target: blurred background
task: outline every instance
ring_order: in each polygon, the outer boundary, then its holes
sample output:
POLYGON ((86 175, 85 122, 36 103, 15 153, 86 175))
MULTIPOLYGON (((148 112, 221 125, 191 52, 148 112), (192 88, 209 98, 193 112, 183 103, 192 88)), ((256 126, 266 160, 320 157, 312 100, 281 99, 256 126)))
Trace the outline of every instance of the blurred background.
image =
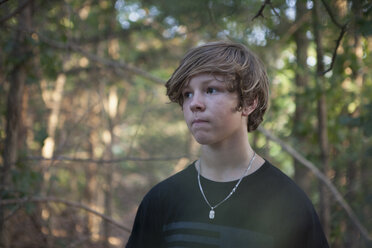
POLYGON ((199 146, 189 134, 178 105, 170 103, 165 94, 164 84, 188 49, 209 41, 228 39, 242 43, 258 54, 267 67, 271 83, 271 103, 261 129, 251 134, 251 143, 258 153, 276 165, 299 184, 310 197, 319 214, 331 247, 367 247, 371 244, 372 228, 372 27, 372 2, 365 0, 197 0, 182 1, 160 0, 59 0, 0 0, 0 184, 0 247, 122 247, 127 241, 138 205, 146 192, 155 184, 185 167, 199 156, 199 146), (309 164, 323 173, 327 186, 305 164, 309 164))

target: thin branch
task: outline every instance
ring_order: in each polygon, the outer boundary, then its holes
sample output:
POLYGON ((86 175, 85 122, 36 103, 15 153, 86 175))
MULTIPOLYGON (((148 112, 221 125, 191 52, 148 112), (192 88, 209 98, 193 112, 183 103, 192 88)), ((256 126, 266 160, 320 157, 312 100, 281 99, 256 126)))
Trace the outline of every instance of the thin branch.
POLYGON ((70 69, 66 70, 63 71, 63 73, 70 75, 79 74, 77 73, 86 72, 97 71, 101 69, 101 67, 97 66, 92 66, 88 67, 74 67, 70 69))
POLYGON ((327 69, 322 73, 323 75, 332 70, 336 59, 337 53, 337 51, 340 45, 342 39, 346 32, 348 23, 343 26, 342 27, 341 31, 337 40, 336 41, 336 45, 333 52, 331 63, 329 68, 327 69))
POLYGON ((83 158, 73 158, 65 156, 58 156, 50 158, 46 158, 41 156, 30 156, 26 157, 26 160, 47 161, 68 161, 72 162, 91 163, 99 163, 97 164, 104 163, 108 164, 113 163, 117 163, 125 161, 140 161, 144 162, 159 161, 164 161, 177 160, 181 158, 186 157, 184 154, 183 156, 167 157, 151 157, 147 158, 133 157, 121 157, 116 159, 108 160, 85 159, 83 158))
POLYGON ((265 0, 263 4, 261 6, 258 12, 251 20, 252 21, 257 18, 261 16, 262 17, 264 18, 263 12, 267 4, 268 6, 268 4, 271 5, 271 0, 265 0))
POLYGON ((356 227, 359 231, 365 240, 371 242, 372 240, 367 230, 360 222, 358 218, 352 209, 349 205, 344 199, 337 189, 327 177, 311 162, 304 157, 292 147, 281 140, 269 131, 259 126, 258 130, 269 139, 280 145, 282 149, 289 153, 293 158, 306 167, 315 174, 315 175, 330 191, 346 212, 352 222, 356 227))
POLYGON ((31 202, 46 203, 52 202, 57 203, 61 203, 74 208, 82 209, 88 212, 98 216, 125 231, 130 232, 131 232, 131 229, 116 221, 110 217, 96 211, 83 204, 79 203, 54 197, 25 197, 27 198, 0 200, 0 205, 8 205, 19 204, 23 204, 31 202))
MULTIPOLYGON (((19 210, 25 205, 26 201, 30 199, 30 197, 29 196, 22 199, 26 200, 16 205, 14 209, 4 218, 4 222, 6 221, 15 215, 18 210, 19 210)), ((1 204, 1 199, 0 201, 0 206, 1 204)))
POLYGON ((18 211, 19 210, 22 208, 23 204, 20 204, 18 205, 12 210, 10 214, 6 215, 4 218, 4 222, 6 221, 15 215, 18 211))
POLYGON ((71 243, 67 246, 65 247, 67 248, 80 247, 81 245, 81 244, 85 243, 85 242, 90 240, 90 237, 88 236, 84 236, 75 241, 71 243))
POLYGON ((146 117, 147 117, 147 113, 149 112, 151 105, 152 102, 154 98, 154 96, 152 93, 150 96, 151 98, 144 104, 144 108, 141 116, 137 125, 137 127, 135 132, 129 143, 128 155, 129 157, 132 153, 132 150, 135 143, 135 141, 140 130, 144 122, 146 117))
POLYGON ((323 75, 332 70, 333 67, 336 59, 338 47, 340 46, 340 43, 347 30, 348 22, 347 22, 343 25, 337 20, 331 8, 325 0, 321 0, 326 10, 332 21, 337 27, 341 29, 340 35, 339 36, 336 42, 336 46, 334 49, 333 53, 330 67, 323 72, 322 75, 323 75))
MULTIPOLYGON (((33 1, 34 0, 28 0, 24 2, 14 11, 1 19, 0 20, 0 25, 5 22, 7 21, 14 16, 20 13, 27 5, 33 1)), ((4 1, 0 3, 1 4, 7 1, 4 1)))
POLYGON ((8 1, 10 0, 2 0, 1 2, 0 0, 0 5, 1 5, 7 2, 8 1))
POLYGON ((310 20, 311 16, 311 11, 308 11, 304 14, 298 19, 295 22, 291 23, 291 25, 287 30, 280 40, 282 43, 286 43, 291 36, 300 28, 304 25, 304 23, 310 20))
POLYGON ((277 17, 280 17, 280 15, 274 7, 272 3, 273 2, 269 2, 269 4, 272 10, 277 17))
POLYGON ((326 9, 326 10, 328 13, 331 19, 334 23, 335 25, 341 29, 343 28, 343 25, 338 22, 335 17, 331 9, 325 0, 321 0, 326 9))

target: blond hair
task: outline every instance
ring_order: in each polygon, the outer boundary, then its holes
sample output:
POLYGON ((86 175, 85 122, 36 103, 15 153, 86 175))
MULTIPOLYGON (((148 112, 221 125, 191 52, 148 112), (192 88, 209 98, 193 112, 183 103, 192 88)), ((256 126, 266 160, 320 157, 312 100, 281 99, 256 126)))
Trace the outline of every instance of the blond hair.
POLYGON ((257 99, 257 107, 249 116, 246 129, 250 132, 256 129, 263 120, 263 116, 268 106, 269 90, 269 83, 266 71, 264 66, 260 59, 243 45, 238 43, 234 43, 229 41, 219 41, 217 42, 211 42, 189 50, 181 61, 179 66, 174 72, 169 80, 165 84, 167 90, 166 94, 172 102, 178 102, 182 107, 183 103, 182 89, 188 84, 191 77, 201 73, 209 73, 223 76, 228 86, 228 90, 232 92, 237 92, 239 96, 239 102, 236 110, 240 111, 245 106, 249 106, 257 99))

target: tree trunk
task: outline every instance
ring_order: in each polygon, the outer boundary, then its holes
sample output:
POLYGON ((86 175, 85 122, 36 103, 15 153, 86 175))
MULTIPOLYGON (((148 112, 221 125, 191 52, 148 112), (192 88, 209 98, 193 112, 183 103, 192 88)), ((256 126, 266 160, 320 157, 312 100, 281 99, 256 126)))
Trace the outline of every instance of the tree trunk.
MULTIPOLYGON (((362 17, 362 7, 360 1, 353 1, 352 7, 352 11, 354 14, 352 23, 351 28, 351 33, 353 33, 354 39, 353 53, 354 53, 356 58, 357 70, 353 72, 353 79, 358 89, 357 96, 361 98, 361 93, 363 85, 363 50, 361 36, 358 31, 357 24, 358 19, 362 17)), ((360 161, 356 161, 353 159, 349 161, 348 165, 346 179, 347 177, 347 200, 352 203, 357 199, 357 193, 361 187, 360 183, 361 181, 361 166, 360 161)), ((354 248, 361 247, 360 238, 360 234, 359 232, 352 223, 348 222, 347 225, 345 239, 345 247, 354 248)), ((358 137, 362 138, 361 130, 357 128, 353 128, 350 132, 350 140, 354 140, 358 137)), ((358 107, 352 114, 354 118, 359 117, 360 115, 360 111, 358 107)))
MULTIPOLYGON (((32 14, 30 4, 19 14, 18 21, 18 28, 16 32, 15 45, 14 45, 12 57, 15 58, 21 58, 19 62, 15 64, 9 76, 10 82, 10 87, 7 100, 6 115, 6 127, 5 131, 6 135, 3 153, 3 164, 0 171, 0 194, 2 198, 7 195, 7 191, 11 186, 10 171, 17 161, 19 146, 20 130, 22 123, 22 111, 24 91, 24 87, 27 76, 27 66, 30 57, 26 55, 30 53, 30 47, 27 43, 27 32, 22 31, 22 30, 31 28, 31 20, 32 14)), ((0 247, 8 247, 8 246, 4 232, 4 221, 5 213, 4 206, 0 206, 0 247)), ((19 1, 20 6, 23 1, 19 1)))
POLYGON ((55 82, 55 87, 53 92, 43 92, 43 95, 50 95, 46 97, 52 100, 46 104, 51 110, 51 112, 48 121, 48 136, 46 139, 42 148, 42 156, 46 158, 52 158, 54 153, 55 145, 55 135, 58 124, 62 100, 66 78, 65 74, 59 74, 55 82))
MULTIPOLYGON (((320 148, 320 158, 322 165, 322 172, 328 177, 330 173, 329 156, 328 131, 327 133, 327 104, 325 92, 325 79, 323 73, 324 71, 323 54, 322 36, 320 30, 321 25, 319 20, 320 16, 320 4, 319 0, 314 0, 313 15, 313 28, 315 41, 316 45, 317 59, 317 73, 316 80, 319 94, 317 103, 318 121, 318 133, 320 148)), ((320 183, 320 220, 324 229, 326 236, 329 237, 330 231, 330 194, 324 185, 320 183)))
MULTIPOLYGON (((118 106, 118 97, 117 90, 115 87, 111 87, 109 95, 106 104, 105 103, 106 114, 108 122, 108 129, 106 133, 108 138, 103 141, 106 143, 106 148, 105 155, 106 159, 111 160, 113 159, 113 154, 112 150, 114 145, 114 122, 117 114, 118 106)), ((110 164, 105 164, 105 176, 104 199, 104 205, 105 215, 111 217, 112 215, 112 193, 113 189, 112 182, 113 177, 112 176, 114 172, 114 167, 110 164)), ((106 219, 103 223, 104 247, 110 247, 109 239, 112 233, 110 224, 106 219)), ((101 95, 104 96, 104 90, 101 95)))
MULTIPOLYGON (((300 26, 294 34, 295 39, 297 50, 296 48, 297 68, 295 78, 296 89, 295 102, 296 107, 293 120, 293 134, 296 139, 297 143, 299 147, 306 147, 302 145, 307 143, 303 126, 306 121, 306 117, 308 116, 309 110, 306 106, 306 100, 304 97, 307 85, 309 80, 307 70, 308 72, 307 63, 307 55, 309 44, 306 34, 307 29, 304 25, 300 26)), ((294 179, 305 192, 310 193, 311 179, 311 174, 309 170, 295 160, 294 159, 295 174, 294 179)), ((305 1, 296 1, 296 21, 302 18, 303 15, 307 12, 306 3, 305 1)))
MULTIPOLYGON (((46 105, 50 110, 50 114, 48 119, 47 130, 48 137, 45 139, 44 144, 41 150, 42 156, 49 159, 53 157, 55 148, 55 136, 59 121, 60 111, 63 97, 64 87, 66 80, 66 75, 62 73, 57 76, 54 87, 53 91, 48 90, 46 86, 46 82, 44 81, 41 82, 42 94, 46 105)), ((43 161, 43 174, 42 172, 43 178, 41 186, 41 194, 46 196, 53 186, 50 183, 51 174, 50 172, 50 168, 54 161, 43 161)), ((40 214, 40 220, 46 221, 47 229, 49 234, 53 231, 53 223, 50 219, 51 214, 50 206, 46 205, 44 206, 40 206, 39 212, 44 214, 40 214)), ((48 246, 53 246, 53 240, 52 235, 48 235, 47 240, 48 246)))
MULTIPOLYGON (((86 204, 92 209, 97 209, 96 201, 95 203, 96 198, 95 196, 97 192, 97 176, 98 172, 96 163, 89 163, 86 168, 85 173, 86 181, 84 193, 84 200, 86 204)), ((99 226, 98 222, 97 217, 90 214, 87 214, 85 221, 85 227, 84 234, 89 237, 90 241, 94 241, 94 237, 99 234, 99 226)), ((89 140, 88 153, 91 160, 95 159, 94 152, 97 146, 97 142, 98 140, 96 131, 93 127, 90 131, 89 140)), ((88 105, 87 103, 87 108, 89 108, 91 99, 90 93, 87 97, 88 105)))

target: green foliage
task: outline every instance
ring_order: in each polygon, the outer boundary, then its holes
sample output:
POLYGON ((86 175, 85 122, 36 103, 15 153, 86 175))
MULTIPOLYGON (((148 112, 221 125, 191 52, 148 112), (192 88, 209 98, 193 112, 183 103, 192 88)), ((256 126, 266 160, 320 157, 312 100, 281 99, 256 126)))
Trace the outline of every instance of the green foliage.
MULTIPOLYGON (((316 72, 316 49, 310 16, 299 25, 294 18, 295 1, 272 1, 256 19, 252 20, 264 2, 253 0, 180 1, 158 0, 77 1, 71 0, 58 2, 35 0, 33 4, 32 31, 22 47, 16 42, 19 29, 18 21, 23 15, 15 15, 0 28, 0 88, 1 92, 0 105, 0 140, 5 142, 6 102, 12 72, 17 72, 23 61, 27 61, 25 95, 23 129, 19 145, 25 147, 22 159, 11 170, 12 182, 2 199, 43 194, 84 202, 101 210, 105 208, 103 201, 107 187, 111 187, 113 206, 113 217, 130 221, 139 201, 150 187, 173 173, 191 161, 195 157, 187 157, 182 160, 144 161, 140 159, 185 156, 191 148, 187 126, 183 123, 181 108, 176 104, 169 104, 164 87, 144 77, 134 70, 139 69, 166 81, 177 66, 181 57, 191 47, 207 41, 226 38, 244 43, 257 53, 267 66, 271 83, 271 103, 263 125, 288 142, 315 164, 321 164, 317 124, 317 103, 320 93, 316 72), (307 56, 309 65, 302 67, 298 64, 294 36, 299 28, 304 28, 310 45, 307 56), (55 132, 51 131, 51 114, 58 101, 54 95, 57 77, 61 74, 67 75, 61 97, 55 132), (34 161, 28 158, 41 155, 47 138, 53 136, 55 142, 54 155, 63 157, 61 161, 34 161), (113 88, 118 98, 115 116, 109 114, 109 96, 113 88), (297 99, 301 99, 304 112, 300 123, 293 123, 297 99), (304 73, 308 74, 309 82, 302 88, 296 88, 295 77, 304 73), (118 60, 136 69, 119 68, 118 60), (107 182, 106 172, 112 169, 112 182, 107 182), (18 49, 27 49, 21 56, 12 56, 18 49), (51 177, 47 180, 43 170, 50 168, 51 177), (46 82, 46 89, 41 85, 46 82), (120 158, 117 162, 110 161, 120 158)), ((362 176, 371 174, 371 168, 362 166, 371 163, 372 145, 372 84, 370 68, 372 64, 371 47, 371 4, 363 0, 362 14, 358 20, 348 4, 344 16, 335 11, 338 20, 342 23, 350 22, 348 29, 340 44, 332 72, 326 75, 324 87, 327 101, 328 119, 327 128, 334 185, 347 197, 353 194, 352 207, 368 230, 372 230, 371 223, 367 222, 371 211, 371 177, 362 176), (351 165, 356 165, 359 174, 356 188, 349 182, 351 165), (355 34, 360 34, 362 55, 356 53, 354 43, 355 34)), ((276 144, 267 141, 265 137, 258 133, 255 140, 259 153, 275 163, 291 177, 295 174, 293 159, 276 144)), ((340 30, 332 21, 324 7, 322 7, 321 33, 328 67, 340 30)), ((331 243, 342 243, 346 231, 341 227, 348 224, 348 218, 337 203, 332 203, 331 243)), ((313 177, 309 196, 315 203, 319 202, 318 181, 313 177)), ((17 8, 16 1, 6 1, 0 5, 0 16, 17 8)), ((63 206, 64 214, 76 215, 75 226, 85 226, 80 216, 63 206)), ((56 246, 66 246, 73 241, 72 236, 65 239, 54 237, 56 246)), ((52 216, 53 221, 62 223, 62 216, 52 216)), ((85 232, 76 227, 76 234, 86 236, 85 232)), ((340 1, 324 1, 334 6, 340 1)), ((26 204, 32 211, 38 205, 26 204)), ((312 11, 310 0, 306 11, 312 11)), ((90 243, 85 247, 96 247, 90 243)))
MULTIPOLYGON (((15 196, 19 198, 30 196, 34 194, 39 191, 39 187, 41 182, 42 182, 42 174, 38 171, 34 170, 34 169, 24 162, 18 162, 15 167, 11 172, 13 189, 11 192, 12 197, 9 198, 11 198, 15 197, 15 196)), ((9 197, 5 197, 3 198, 7 198, 9 197)))

